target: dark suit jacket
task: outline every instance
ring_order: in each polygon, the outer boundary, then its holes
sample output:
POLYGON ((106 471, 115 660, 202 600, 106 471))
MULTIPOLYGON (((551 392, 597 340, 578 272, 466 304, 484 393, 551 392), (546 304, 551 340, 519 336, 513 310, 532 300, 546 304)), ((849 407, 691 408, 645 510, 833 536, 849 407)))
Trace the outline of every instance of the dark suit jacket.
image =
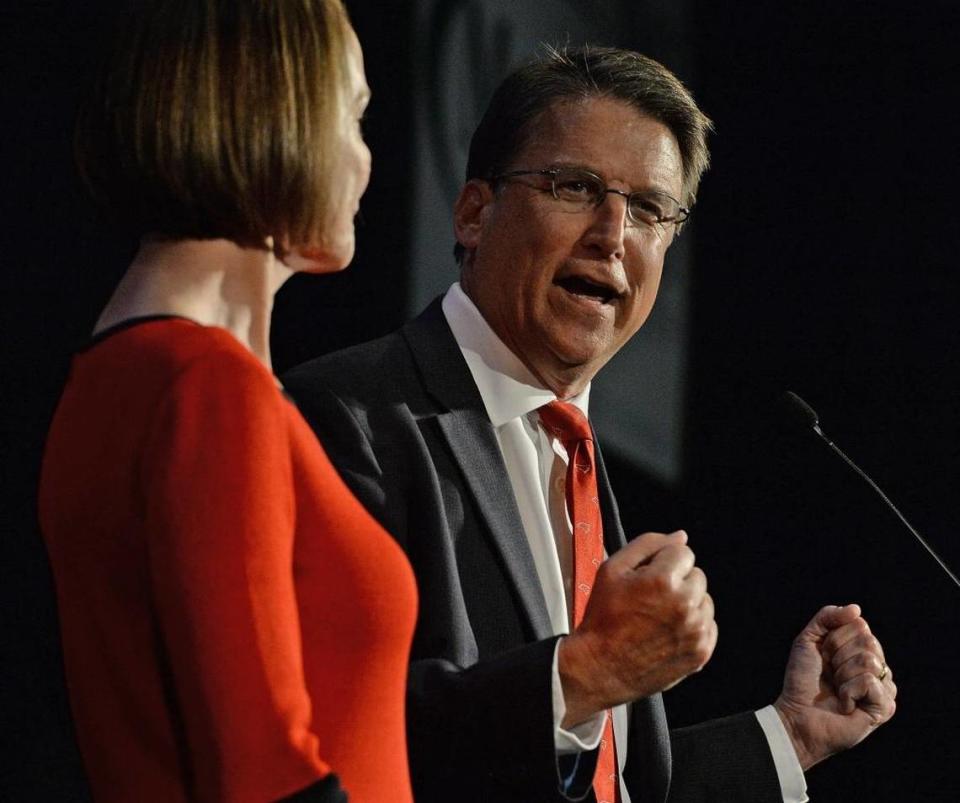
MULTIPOLYGON (((498 444, 471 375, 436 300, 421 316, 390 336, 303 364, 282 379, 351 489, 406 550, 418 580, 420 611, 412 648, 407 707, 409 751, 416 800, 536 803, 569 800, 559 789, 553 734, 550 670, 556 641, 498 444)), ((780 801, 778 782, 766 742, 752 712, 669 733, 660 695, 632 703, 626 781, 635 803, 670 801, 780 801)), ((612 554, 625 543, 617 508, 598 450, 598 476, 607 551, 612 554)), ((578 778, 589 778, 596 755, 585 755, 578 778)), ((572 799, 594 796, 581 784, 572 799)))

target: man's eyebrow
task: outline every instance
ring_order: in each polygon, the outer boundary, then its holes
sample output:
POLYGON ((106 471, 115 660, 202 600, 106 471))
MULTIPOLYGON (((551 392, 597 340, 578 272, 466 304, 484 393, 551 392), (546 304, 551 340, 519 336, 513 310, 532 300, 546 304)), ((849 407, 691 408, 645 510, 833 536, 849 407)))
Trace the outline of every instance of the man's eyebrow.
POLYGON ((548 169, 554 169, 556 168, 580 170, 591 173, 602 178, 602 176, 594 167, 580 163, 561 161, 555 161, 550 163, 548 169))
MULTIPOLYGON (((608 180, 601 171, 592 166, 580 163, 563 161, 555 161, 550 163, 547 169, 567 169, 580 170, 594 175, 599 178, 606 184, 608 180)), ((674 197, 672 189, 659 181, 658 179, 652 178, 648 186, 641 189, 636 188, 633 184, 629 184, 631 194, 637 192, 655 192, 674 197)))

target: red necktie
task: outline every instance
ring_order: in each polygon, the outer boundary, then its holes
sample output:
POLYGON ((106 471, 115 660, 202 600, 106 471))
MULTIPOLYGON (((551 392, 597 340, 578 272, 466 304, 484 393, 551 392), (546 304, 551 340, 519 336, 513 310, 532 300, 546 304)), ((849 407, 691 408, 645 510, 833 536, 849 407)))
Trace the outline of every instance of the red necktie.
MULTIPOLYGON (((561 440, 568 453, 568 464, 566 478, 566 502, 573 529, 574 555, 573 623, 575 628, 581 622, 604 550, 602 522, 595 467, 593 435, 587 419, 577 407, 566 402, 555 401, 539 408, 540 419, 545 429, 561 440)), ((608 711, 600 745, 593 787, 598 803, 617 803, 620 799, 616 770, 616 759, 611 712, 608 711)))

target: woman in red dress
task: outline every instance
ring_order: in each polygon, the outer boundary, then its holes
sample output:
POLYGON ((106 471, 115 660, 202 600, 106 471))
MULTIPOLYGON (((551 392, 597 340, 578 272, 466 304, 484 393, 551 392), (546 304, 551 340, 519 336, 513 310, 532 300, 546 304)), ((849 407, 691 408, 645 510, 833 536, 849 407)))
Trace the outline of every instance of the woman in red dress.
POLYGON ((73 365, 48 437, 40 489, 41 524, 55 575, 70 697, 80 748, 96 801, 297 801, 410 802, 402 699, 417 599, 412 573, 400 549, 350 494, 272 373, 268 343, 273 294, 292 273, 340 271, 354 255, 353 219, 369 177, 370 159, 358 123, 369 97, 358 43, 339 0, 152 0, 136 3, 77 132, 80 167, 90 188, 116 217, 142 234, 141 247, 73 365))

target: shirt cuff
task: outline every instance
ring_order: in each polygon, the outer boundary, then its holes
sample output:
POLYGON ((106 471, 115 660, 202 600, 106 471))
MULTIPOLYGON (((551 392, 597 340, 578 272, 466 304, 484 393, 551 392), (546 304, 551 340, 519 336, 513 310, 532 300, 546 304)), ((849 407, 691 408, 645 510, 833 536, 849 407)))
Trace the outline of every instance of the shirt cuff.
POLYGON ((565 755, 597 749, 601 739, 607 715, 605 711, 599 712, 589 719, 568 730, 562 728, 561 724, 566 713, 566 709, 558 666, 558 652, 561 639, 557 639, 552 664, 552 693, 555 749, 558 755, 565 755))
POLYGON ((805 778, 791 741, 775 708, 771 705, 754 712, 767 740, 776 769, 784 803, 807 803, 808 799, 805 778))

